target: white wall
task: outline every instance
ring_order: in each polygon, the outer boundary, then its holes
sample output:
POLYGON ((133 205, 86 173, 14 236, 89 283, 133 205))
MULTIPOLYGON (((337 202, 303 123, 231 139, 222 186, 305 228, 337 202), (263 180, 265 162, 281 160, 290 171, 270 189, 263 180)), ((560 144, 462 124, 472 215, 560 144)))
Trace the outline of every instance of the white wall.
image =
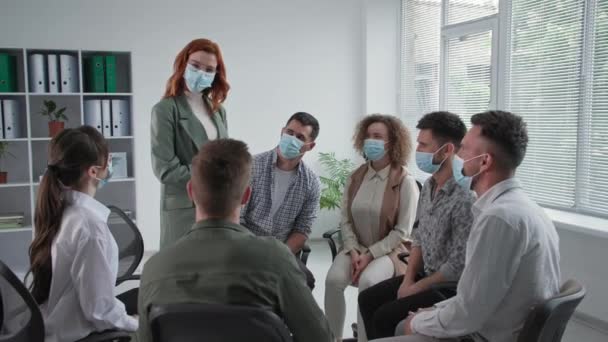
MULTIPOLYGON (((248 142, 252 151, 257 153, 272 148, 278 141, 281 127, 294 111, 307 111, 319 118, 321 129, 317 151, 334 151, 341 157, 352 157, 351 138, 355 123, 364 112, 364 24, 362 0, 312 0, 300 1, 268 0, 246 1, 229 0, 215 1, 187 0, 173 1, 113 0, 97 1, 57 0, 52 2, 28 0, 5 0, 0 3, 0 47, 63 49, 120 50, 132 51, 134 105, 138 225, 143 233, 147 249, 157 249, 159 234, 159 185, 151 170, 149 139, 150 108, 160 99, 176 53, 191 39, 205 37, 216 41, 222 47, 232 88, 227 103, 230 136, 248 142)), ((312 235, 317 237, 337 223, 336 213, 322 212, 312 235)), ((317 169, 315 153, 305 158, 317 169)))
POLYGON ((366 90, 366 113, 378 113, 398 115, 398 96, 400 75, 399 70, 401 0, 365 0, 366 31, 365 47, 366 55, 366 78, 365 82, 366 90))

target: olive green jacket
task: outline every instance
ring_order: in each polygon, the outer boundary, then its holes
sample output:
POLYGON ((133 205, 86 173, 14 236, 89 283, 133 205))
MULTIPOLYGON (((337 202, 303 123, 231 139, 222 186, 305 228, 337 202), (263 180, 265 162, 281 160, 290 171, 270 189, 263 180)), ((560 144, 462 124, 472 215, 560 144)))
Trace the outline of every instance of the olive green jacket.
MULTIPOLYGON (((184 95, 163 99, 153 107, 151 122, 151 155, 153 171, 161 183, 161 230, 160 247, 163 248, 175 242, 191 228, 195 221, 194 205, 187 195, 186 185, 191 176, 191 164, 200 147, 208 141, 207 134, 202 124, 192 111, 184 95)), ((224 108, 220 106, 212 118, 218 130, 218 138, 228 138, 226 115, 224 108)))
POLYGON ((148 312, 152 305, 182 303, 207 303, 244 305, 266 308, 275 312, 283 319, 293 335, 295 342, 330 342, 332 338, 328 322, 315 301, 306 283, 304 273, 299 269, 295 257, 284 243, 272 237, 257 237, 247 229, 237 224, 221 220, 209 220, 196 223, 188 233, 174 244, 162 250, 150 258, 145 265, 140 284, 138 301, 139 327, 137 334, 137 342, 152 342, 148 312))

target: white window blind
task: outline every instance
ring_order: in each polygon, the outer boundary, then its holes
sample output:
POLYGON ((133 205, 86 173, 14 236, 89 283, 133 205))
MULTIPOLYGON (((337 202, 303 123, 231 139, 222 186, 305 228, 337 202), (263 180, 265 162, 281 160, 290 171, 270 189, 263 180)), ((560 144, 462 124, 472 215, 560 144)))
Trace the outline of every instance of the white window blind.
POLYGON ((512 9, 510 88, 509 110, 522 116, 527 123, 530 140, 525 160, 519 169, 518 174, 527 192, 540 203, 551 206, 572 208, 575 204, 575 198, 578 137, 578 119, 581 106, 582 55, 584 34, 583 27, 585 3, 581 0, 538 1, 520 0, 512 0, 512 9))
POLYGON ((592 53, 589 59, 592 63, 590 70, 589 85, 586 92, 589 106, 584 106, 589 110, 582 123, 582 127, 587 131, 585 142, 581 150, 582 154, 579 175, 581 192, 579 206, 583 210, 598 213, 608 214, 608 0, 598 0, 590 3, 591 9, 587 12, 593 16, 591 21, 592 27, 588 31, 590 36, 589 49, 592 53))
POLYGON ((492 31, 477 33, 447 39, 446 53, 447 57, 446 67, 447 71, 447 84, 446 107, 450 112, 458 113, 468 126, 472 115, 488 109, 491 98, 492 31))
MULTIPOLYGON (((441 0, 403 0, 402 5, 401 89, 400 104, 402 114, 405 123, 415 139, 417 132, 415 126, 422 115, 429 112, 439 110, 439 76, 440 54, 441 4, 441 0)), ((416 165, 413 159, 409 162, 409 168, 420 179, 424 178, 425 174, 417 169, 416 165)))
POLYGON ((474 20, 494 14, 498 13, 498 0, 448 0, 448 25, 474 20))

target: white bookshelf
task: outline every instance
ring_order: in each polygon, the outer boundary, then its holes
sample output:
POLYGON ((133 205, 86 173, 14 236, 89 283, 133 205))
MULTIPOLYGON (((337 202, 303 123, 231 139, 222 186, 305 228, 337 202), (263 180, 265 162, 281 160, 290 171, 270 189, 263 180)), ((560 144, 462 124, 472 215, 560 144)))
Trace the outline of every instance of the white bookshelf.
POLYGON ((114 179, 97 193, 97 199, 107 205, 111 204, 132 212, 136 219, 136 186, 134 158, 135 138, 133 132, 134 115, 131 83, 131 53, 122 51, 104 51, 52 49, 0 48, 0 53, 7 53, 17 58, 17 91, 9 93, 0 92, 0 100, 7 99, 18 100, 21 112, 19 118, 23 130, 15 139, 0 139, 0 142, 9 142, 9 150, 16 158, 9 157, 2 161, 2 166, 8 173, 8 184, 0 184, 0 213, 24 212, 24 227, 7 229, 0 229, 0 259, 17 271, 25 272, 29 264, 28 250, 33 234, 34 211, 40 178, 46 169, 50 139, 48 129, 48 119, 39 114, 43 101, 54 100, 59 108, 67 106, 66 114, 69 119, 65 125, 66 129, 84 125, 84 101, 90 99, 122 99, 128 101, 131 126, 129 135, 124 136, 106 137, 111 152, 126 152, 128 163, 128 178, 114 179), (48 92, 42 93, 30 91, 29 74, 31 67, 28 63, 30 54, 68 54, 77 58, 78 68, 78 92, 48 92), (116 55, 117 91, 112 93, 105 92, 101 93, 88 91, 84 60, 95 55, 116 55))

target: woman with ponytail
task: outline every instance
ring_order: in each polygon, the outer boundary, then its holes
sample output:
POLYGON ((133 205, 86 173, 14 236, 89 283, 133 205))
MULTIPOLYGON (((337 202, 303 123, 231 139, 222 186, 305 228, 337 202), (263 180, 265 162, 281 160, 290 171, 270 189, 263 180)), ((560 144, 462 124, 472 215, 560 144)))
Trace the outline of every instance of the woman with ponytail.
POLYGON ((107 225, 110 210, 94 198, 96 191, 108 182, 112 172, 107 143, 98 131, 91 127, 83 126, 79 128, 64 130, 51 141, 49 149, 48 167, 39 187, 35 213, 35 235, 29 251, 30 256, 32 281, 30 291, 40 306, 45 320, 46 342, 75 341, 95 332, 111 329, 135 331, 138 324, 135 318, 127 315, 124 304, 114 297, 114 287, 118 266, 118 247, 107 225))

